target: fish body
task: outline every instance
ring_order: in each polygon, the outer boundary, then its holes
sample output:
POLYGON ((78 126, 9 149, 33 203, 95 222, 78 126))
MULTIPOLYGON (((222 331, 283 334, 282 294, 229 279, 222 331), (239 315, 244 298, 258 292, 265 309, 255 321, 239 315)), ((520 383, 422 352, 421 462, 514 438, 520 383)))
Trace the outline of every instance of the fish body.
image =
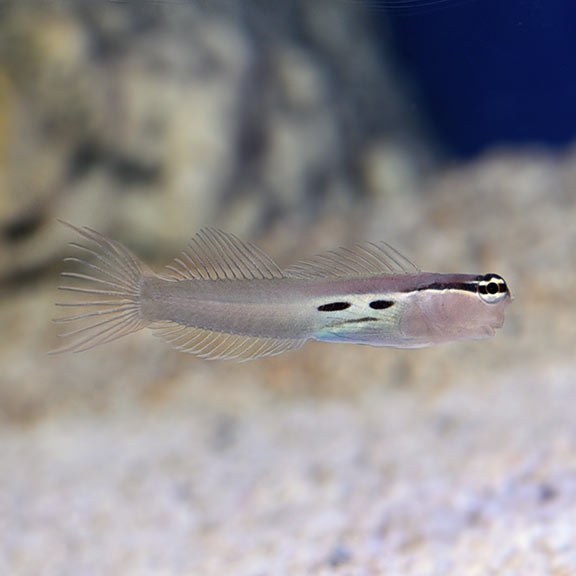
POLYGON ((91 229, 69 226, 90 242, 88 246, 72 243, 84 257, 67 259, 83 266, 89 273, 63 272, 64 276, 80 282, 60 288, 82 295, 82 300, 61 304, 85 309, 82 313, 61 318, 57 322, 80 322, 80 327, 62 335, 73 340, 58 351, 81 351, 148 326, 178 349, 204 357, 248 359, 279 354, 299 347, 309 340, 356 343, 401 348, 425 347, 449 341, 488 338, 503 324, 505 310, 510 301, 510 293, 504 280, 498 275, 445 274, 421 272, 411 262, 385 243, 366 243, 325 253, 282 270, 266 255, 254 246, 218 230, 203 230, 196 235, 187 248, 161 275, 155 273, 117 242, 107 239, 91 229))

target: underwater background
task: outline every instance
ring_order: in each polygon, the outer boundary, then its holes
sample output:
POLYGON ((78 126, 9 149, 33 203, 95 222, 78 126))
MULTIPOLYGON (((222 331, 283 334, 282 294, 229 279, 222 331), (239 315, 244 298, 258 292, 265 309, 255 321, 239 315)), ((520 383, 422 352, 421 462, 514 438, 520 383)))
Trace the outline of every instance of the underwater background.
POLYGON ((521 146, 539 144, 558 150, 573 143, 576 115, 573 104, 576 96, 576 81, 574 71, 576 4, 562 0, 541 1, 537 0, 472 0, 458 3, 426 2, 419 3, 397 2, 395 10, 388 10, 386 15, 392 26, 399 61, 409 69, 420 96, 420 103, 427 117, 436 130, 436 134, 452 154, 460 158, 470 158, 496 145, 521 146))
POLYGON ((0 0, 0 508, 0 573, 22 575, 349 575, 576 574, 576 416, 576 301, 576 109, 576 7, 567 0, 188 0, 175 1, 0 0), (279 357, 246 363, 210 362, 176 352, 145 331, 82 354, 47 356, 60 340, 54 323, 60 271, 72 237, 56 218, 92 227, 123 242, 159 272, 202 226, 216 226, 254 242, 283 265, 324 250, 362 240, 386 240, 428 272, 501 273, 514 295, 503 329, 491 340, 450 344, 420 351, 316 343, 279 357))

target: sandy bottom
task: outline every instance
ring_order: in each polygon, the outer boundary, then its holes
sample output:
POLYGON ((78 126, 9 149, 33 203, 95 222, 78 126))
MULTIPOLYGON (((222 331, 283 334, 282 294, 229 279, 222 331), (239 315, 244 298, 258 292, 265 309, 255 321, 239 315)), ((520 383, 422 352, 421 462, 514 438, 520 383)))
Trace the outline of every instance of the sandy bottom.
MULTIPOLYGON (((174 374, 166 397, 148 393, 148 401, 100 405, 66 407, 28 422, 6 424, 0 435, 0 573, 23 576, 154 575, 250 576, 328 574, 365 575, 407 575, 576 574, 576 371, 570 366, 511 373, 485 381, 485 375, 467 374, 459 383, 432 393, 425 387, 392 387, 381 381, 347 393, 291 394, 252 383, 242 367, 237 368, 238 382, 216 376, 200 362, 174 374)), ((78 397, 87 397, 83 384, 78 382, 78 397)))

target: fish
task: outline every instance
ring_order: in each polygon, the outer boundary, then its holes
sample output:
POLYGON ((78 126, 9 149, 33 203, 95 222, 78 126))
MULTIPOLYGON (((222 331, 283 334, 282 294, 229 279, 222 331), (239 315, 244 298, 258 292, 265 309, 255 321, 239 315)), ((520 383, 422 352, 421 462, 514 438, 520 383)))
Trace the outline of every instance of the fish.
POLYGON ((511 295, 505 280, 497 274, 477 274, 423 272, 405 256, 385 242, 366 242, 325 252, 282 269, 264 251, 232 234, 212 228, 201 229, 181 253, 160 273, 156 273, 120 242, 110 239, 88 227, 80 227, 61 221, 84 241, 70 243, 77 255, 64 258, 65 263, 76 268, 61 273, 64 282, 59 288, 72 296, 73 300, 57 303, 72 312, 54 321, 73 328, 61 334, 64 344, 52 353, 85 351, 146 328, 177 349, 207 359, 235 359, 241 361, 275 355, 300 348, 308 341, 352 343, 395 348, 422 348, 452 341, 489 338, 502 326, 511 295))

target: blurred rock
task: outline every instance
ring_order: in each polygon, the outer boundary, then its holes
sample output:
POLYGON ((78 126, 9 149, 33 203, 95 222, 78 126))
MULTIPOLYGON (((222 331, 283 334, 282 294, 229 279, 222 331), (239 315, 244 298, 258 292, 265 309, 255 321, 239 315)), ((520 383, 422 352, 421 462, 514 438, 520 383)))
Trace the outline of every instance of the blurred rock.
POLYGON ((153 253, 171 253, 202 225, 217 223, 246 236, 254 235, 282 217, 300 226, 362 193, 356 165, 373 140, 387 136, 392 156, 396 140, 422 156, 424 138, 416 120, 405 114, 400 85, 366 10, 352 3, 287 1, 271 10, 261 3, 214 2, 46 2, 29 0, 5 3, 0 28, 0 212, 0 279, 39 268, 62 249, 62 235, 54 224, 55 216, 99 228, 153 253))
POLYGON ((93 80, 87 72, 88 57, 85 32, 73 17, 55 4, 23 2, 17 5, 4 6, 0 26, 0 202, 0 278, 27 269, 37 267, 53 256, 58 248, 43 226, 61 193, 60 187, 66 182, 71 155, 88 137, 93 128, 94 107, 90 93, 94 85, 93 80))

